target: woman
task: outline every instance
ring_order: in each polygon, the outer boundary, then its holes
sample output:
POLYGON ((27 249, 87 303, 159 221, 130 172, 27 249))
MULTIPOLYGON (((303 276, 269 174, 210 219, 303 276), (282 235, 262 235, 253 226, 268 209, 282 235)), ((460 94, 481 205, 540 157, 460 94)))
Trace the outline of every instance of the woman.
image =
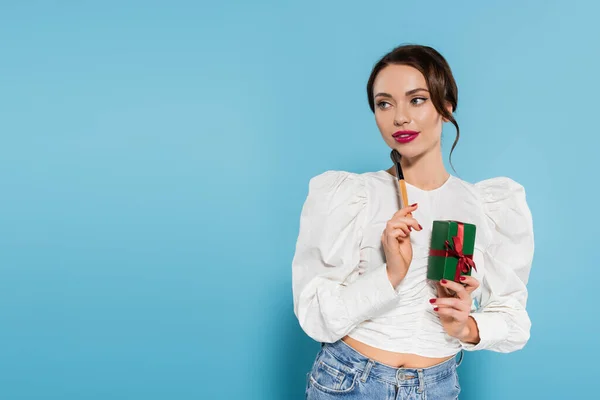
POLYGON ((457 87, 447 61, 435 50, 427 46, 408 45, 395 48, 375 65, 367 85, 368 101, 385 144, 399 152, 409 200, 413 205, 399 210, 395 168, 359 174, 343 171, 327 171, 311 179, 307 198, 302 209, 299 234, 292 266, 294 310, 302 329, 322 346, 307 377, 306 399, 456 399, 460 391, 455 355, 464 350, 489 350, 499 352, 511 352, 522 348, 529 339, 531 323, 526 310, 527 284, 534 251, 532 218, 522 186, 509 178, 498 177, 471 184, 448 173, 443 164, 441 138, 443 122, 452 122, 458 131, 452 149, 457 145, 460 132, 453 115, 457 105, 457 87), (432 224, 433 220, 454 220, 476 224, 477 230, 473 259, 477 265, 470 276, 463 276, 461 282, 448 281, 434 282, 426 279, 426 274, 432 224))

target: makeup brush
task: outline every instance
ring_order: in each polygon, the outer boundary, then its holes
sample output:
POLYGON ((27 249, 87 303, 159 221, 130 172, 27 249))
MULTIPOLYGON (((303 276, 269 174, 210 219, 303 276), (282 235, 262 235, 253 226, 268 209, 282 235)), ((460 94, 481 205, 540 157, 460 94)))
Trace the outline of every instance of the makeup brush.
MULTIPOLYGON (((400 162, 401 156, 397 150, 393 149, 390 154, 390 157, 393 162, 395 166, 396 172, 396 176, 398 180, 398 189, 400 204, 400 208, 404 208, 408 206, 408 199, 406 186, 400 162)), ((406 215, 412 217, 412 213, 409 213, 406 215)))

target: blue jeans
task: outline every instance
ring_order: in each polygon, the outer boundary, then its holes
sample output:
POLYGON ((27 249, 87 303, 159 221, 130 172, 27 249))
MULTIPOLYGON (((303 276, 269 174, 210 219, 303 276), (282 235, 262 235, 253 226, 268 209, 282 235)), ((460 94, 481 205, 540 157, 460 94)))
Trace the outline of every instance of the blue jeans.
POLYGON ((306 394, 306 400, 360 399, 387 400, 456 400, 461 390, 456 369, 462 360, 462 354, 459 362, 453 357, 439 364, 425 368, 397 368, 374 361, 361 354, 343 341, 339 340, 334 343, 323 343, 310 371, 307 375, 306 394))

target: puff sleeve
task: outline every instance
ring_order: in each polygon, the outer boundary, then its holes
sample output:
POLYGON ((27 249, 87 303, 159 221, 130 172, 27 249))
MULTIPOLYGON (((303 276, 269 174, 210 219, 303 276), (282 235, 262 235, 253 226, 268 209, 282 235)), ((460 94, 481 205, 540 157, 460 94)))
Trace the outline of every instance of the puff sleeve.
POLYGON ((527 285, 534 252, 534 241, 532 216, 526 201, 526 195, 523 186, 509 178, 499 177, 482 181, 475 184, 481 197, 481 202, 487 223, 486 233, 488 242, 483 255, 485 272, 481 283, 481 308, 471 314, 477 324, 481 341, 477 345, 460 342, 464 350, 479 350, 484 349, 504 353, 515 351, 524 347, 530 336, 531 321, 526 310, 527 295, 527 285))
POLYGON ((346 278, 357 268, 360 261, 360 244, 366 217, 367 194, 364 179, 361 175, 344 171, 327 171, 312 178, 309 183, 308 194, 301 211, 298 237, 292 264, 292 282, 294 311, 300 325, 307 335, 319 342, 334 342, 346 335, 361 322, 375 315, 397 297, 398 293, 389 280, 385 263, 369 270, 350 283, 346 278))

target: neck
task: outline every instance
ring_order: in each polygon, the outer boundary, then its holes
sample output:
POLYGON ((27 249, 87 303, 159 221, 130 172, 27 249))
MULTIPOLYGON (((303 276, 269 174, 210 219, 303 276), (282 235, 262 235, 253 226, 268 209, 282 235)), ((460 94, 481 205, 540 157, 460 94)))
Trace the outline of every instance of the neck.
MULTIPOLYGON (((401 163, 402 171, 406 182, 422 190, 433 190, 438 188, 444 184, 449 177, 450 174, 447 172, 443 163, 441 151, 429 152, 413 158, 401 157, 401 163)), ((396 176, 394 165, 387 171, 392 175, 396 176)))

